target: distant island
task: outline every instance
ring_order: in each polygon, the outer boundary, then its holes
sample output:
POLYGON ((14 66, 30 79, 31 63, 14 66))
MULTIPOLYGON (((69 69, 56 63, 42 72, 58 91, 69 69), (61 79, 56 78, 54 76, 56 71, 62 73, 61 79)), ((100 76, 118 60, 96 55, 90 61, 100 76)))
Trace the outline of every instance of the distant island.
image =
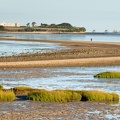
POLYGON ((41 25, 39 26, 36 25, 36 22, 32 22, 30 26, 30 23, 27 23, 26 26, 6 26, 0 25, 0 31, 15 32, 45 32, 60 33, 65 33, 69 32, 70 33, 75 32, 79 33, 77 32, 86 32, 86 28, 84 27, 77 27, 73 26, 69 23, 54 24, 50 24, 49 26, 49 24, 41 23, 41 25))

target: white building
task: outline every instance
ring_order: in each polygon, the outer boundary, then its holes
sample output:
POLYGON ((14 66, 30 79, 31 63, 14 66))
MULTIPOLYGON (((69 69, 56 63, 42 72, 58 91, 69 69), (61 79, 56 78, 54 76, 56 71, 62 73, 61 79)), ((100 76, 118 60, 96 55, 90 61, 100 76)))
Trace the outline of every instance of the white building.
POLYGON ((20 24, 18 23, 8 23, 2 22, 1 21, 0 26, 11 27, 20 27, 20 24))

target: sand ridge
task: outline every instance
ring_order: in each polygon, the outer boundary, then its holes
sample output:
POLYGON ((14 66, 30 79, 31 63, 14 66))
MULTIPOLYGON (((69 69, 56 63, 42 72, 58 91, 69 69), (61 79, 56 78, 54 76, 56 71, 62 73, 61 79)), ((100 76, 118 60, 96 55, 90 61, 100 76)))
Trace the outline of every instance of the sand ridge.
POLYGON ((119 64, 120 66, 120 57, 105 57, 103 58, 89 58, 77 59, 73 59, 57 60, 50 60, 34 61, 30 61, 14 62, 0 62, 0 67, 63 67, 78 66, 106 66, 113 65, 117 65, 119 64))

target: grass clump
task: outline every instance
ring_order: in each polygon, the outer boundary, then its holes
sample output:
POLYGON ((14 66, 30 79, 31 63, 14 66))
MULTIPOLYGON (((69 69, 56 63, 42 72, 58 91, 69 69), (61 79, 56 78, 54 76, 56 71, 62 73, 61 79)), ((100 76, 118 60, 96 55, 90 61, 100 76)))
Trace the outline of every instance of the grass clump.
POLYGON ((4 91, 0 90, 0 101, 2 102, 9 101, 13 101, 15 99, 15 95, 13 91, 4 91))
POLYGON ((34 89, 30 88, 32 87, 24 86, 17 86, 13 88, 13 90, 16 95, 21 94, 29 94, 27 93, 34 89))
POLYGON ((57 90, 51 91, 41 90, 37 92, 30 92, 28 95, 29 100, 39 101, 46 102, 65 102, 80 101, 96 101, 101 102, 103 101, 108 102, 119 101, 119 95, 114 93, 109 93, 95 90, 87 91, 84 90, 82 91, 64 90, 57 90))
POLYGON ((90 90, 92 91, 81 91, 80 93, 82 96, 82 101, 119 101, 119 95, 114 93, 109 93, 95 90, 90 90))
POLYGON ((94 77, 101 78, 120 78, 120 72, 104 72, 94 75, 94 77))
POLYGON ((0 84, 0 90, 4 89, 3 85, 0 84))
POLYGON ((32 92, 28 94, 28 98, 31 100, 37 101, 52 102, 65 102, 80 101, 81 99, 81 95, 75 91, 67 90, 58 90, 50 91, 42 90, 38 92, 32 92))
POLYGON ((26 86, 17 86, 13 88, 13 89, 17 91, 18 90, 19 92, 19 90, 23 91, 27 90, 31 90, 33 88, 26 86))
POLYGON ((33 92, 38 92, 42 90, 40 89, 36 89, 26 86, 17 86, 13 88, 13 90, 15 94, 15 95, 19 96, 20 95, 28 95, 28 93, 33 92))

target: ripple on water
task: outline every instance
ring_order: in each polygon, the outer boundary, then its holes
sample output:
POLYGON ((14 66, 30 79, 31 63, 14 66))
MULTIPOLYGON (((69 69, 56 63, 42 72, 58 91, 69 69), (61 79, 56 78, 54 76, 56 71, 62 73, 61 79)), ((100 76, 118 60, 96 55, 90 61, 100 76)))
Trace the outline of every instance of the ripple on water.
POLYGON ((120 79, 102 79, 94 78, 93 76, 98 73, 112 70, 115 71, 120 71, 120 66, 116 66, 112 67, 85 67, 85 69, 83 69, 80 67, 72 67, 54 68, 35 68, 30 70, 28 67, 28 69, 18 70, 16 73, 16 70, 7 70, 7 69, 4 71, 0 70, 0 84, 2 84, 7 88, 13 87, 19 85, 24 85, 29 86, 35 88, 41 88, 50 90, 57 89, 68 89, 83 90, 81 89, 90 90, 95 90, 93 89, 101 90, 109 92, 115 92, 119 94, 120 94, 120 88, 119 83, 120 85, 120 79))

